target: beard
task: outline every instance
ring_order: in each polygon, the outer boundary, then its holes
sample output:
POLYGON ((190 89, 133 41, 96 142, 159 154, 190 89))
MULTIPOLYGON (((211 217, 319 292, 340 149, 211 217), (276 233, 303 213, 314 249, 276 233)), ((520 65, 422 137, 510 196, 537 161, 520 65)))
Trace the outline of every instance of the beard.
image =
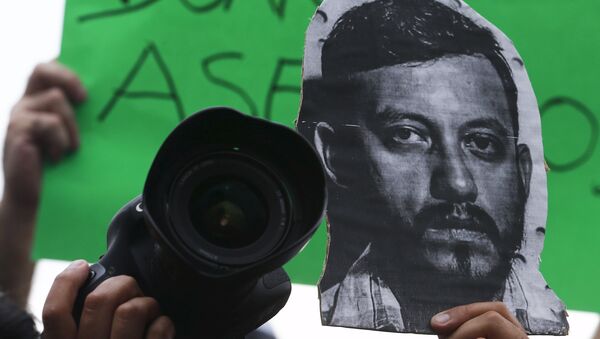
POLYGON ((412 222, 402 218, 396 218, 394 223, 387 223, 388 229, 394 229, 393 235, 389 233, 385 246, 379 239, 372 242, 377 244, 377 262, 388 262, 378 272, 390 285, 398 299, 424 305, 440 305, 440 312, 443 308, 480 301, 500 300, 503 294, 506 281, 512 268, 512 261, 520 246, 523 233, 523 210, 515 211, 518 215, 515 224, 508 228, 506 234, 502 235, 494 219, 480 207, 470 203, 440 203, 424 207, 417 213, 412 222), (389 239, 397 240, 391 245, 389 239), (389 259, 392 253, 394 260, 389 259))
POLYGON ((485 279, 499 271, 508 274, 506 266, 510 266, 511 260, 518 249, 521 241, 523 229, 522 215, 516 219, 518 224, 507 228, 507 234, 501 236, 498 226, 492 217, 483 209, 473 203, 440 203, 422 208, 417 214, 411 227, 414 231, 415 240, 421 247, 418 251, 426 262, 438 271, 447 275, 476 280, 485 279))

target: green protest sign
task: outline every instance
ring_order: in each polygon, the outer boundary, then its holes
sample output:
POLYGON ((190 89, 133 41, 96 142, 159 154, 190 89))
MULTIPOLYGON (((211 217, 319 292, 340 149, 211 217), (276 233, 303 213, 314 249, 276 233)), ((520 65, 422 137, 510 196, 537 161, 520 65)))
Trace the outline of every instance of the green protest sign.
MULTIPOLYGON (((183 117, 209 106, 230 106, 250 114, 293 126, 300 102, 301 66, 305 31, 319 0, 261 0, 245 1, 223 0, 145 0, 92 2, 80 0, 68 0, 66 9, 61 60, 80 74, 90 93, 88 101, 77 109, 83 144, 80 151, 59 165, 47 168, 36 243, 36 256, 66 259, 84 258, 94 261, 105 249, 106 227, 119 207, 140 193, 151 160, 165 136, 183 117)), ((523 58, 540 106, 546 159, 552 170, 548 175, 549 197, 547 233, 541 269, 549 284, 571 309, 600 311, 600 297, 593 288, 600 279, 600 247, 596 244, 600 239, 600 179, 599 126, 600 96, 596 95, 600 70, 600 21, 596 19, 600 4, 587 0, 547 0, 543 5, 533 0, 473 0, 468 3, 512 39, 523 58)), ((287 268, 294 282, 315 284, 321 274, 326 238, 325 227, 321 227, 309 245, 287 268)))

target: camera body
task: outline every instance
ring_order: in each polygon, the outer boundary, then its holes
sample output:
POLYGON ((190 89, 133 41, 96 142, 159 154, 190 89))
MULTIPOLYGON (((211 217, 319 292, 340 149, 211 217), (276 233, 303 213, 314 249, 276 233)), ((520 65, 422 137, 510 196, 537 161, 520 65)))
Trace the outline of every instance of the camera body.
POLYGON ((145 295, 156 298, 165 314, 173 319, 179 337, 236 338, 247 334, 271 318, 285 305, 291 290, 289 278, 281 267, 302 249, 316 230, 323 215, 326 202, 325 179, 320 160, 310 144, 294 131, 284 126, 247 116, 228 108, 212 108, 193 115, 182 122, 167 138, 158 152, 148 174, 142 195, 129 202, 116 215, 109 226, 107 253, 93 266, 87 284, 80 290, 74 313, 75 319, 79 320, 85 297, 103 281, 112 276, 127 275, 134 277, 145 295))

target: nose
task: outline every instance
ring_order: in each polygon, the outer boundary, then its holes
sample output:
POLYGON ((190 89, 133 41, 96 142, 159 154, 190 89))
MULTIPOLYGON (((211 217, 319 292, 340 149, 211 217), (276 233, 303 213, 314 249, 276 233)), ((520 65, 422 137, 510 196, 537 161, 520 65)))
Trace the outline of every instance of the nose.
POLYGON ((465 163, 463 157, 457 152, 442 157, 433 171, 430 186, 431 193, 434 198, 451 202, 461 203, 464 202, 474 202, 477 197, 478 191, 471 172, 465 163))

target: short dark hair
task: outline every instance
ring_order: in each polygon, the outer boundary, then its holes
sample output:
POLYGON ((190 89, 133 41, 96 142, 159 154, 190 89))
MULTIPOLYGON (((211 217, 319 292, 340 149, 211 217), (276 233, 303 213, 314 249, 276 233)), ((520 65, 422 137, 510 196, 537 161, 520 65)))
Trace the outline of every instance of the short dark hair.
POLYGON ((323 45, 321 58, 323 81, 327 83, 337 83, 355 73, 372 70, 387 66, 410 63, 416 64, 454 55, 483 56, 490 61, 501 79, 508 102, 513 124, 514 136, 518 136, 518 119, 517 90, 510 67, 502 53, 502 49, 491 31, 477 24, 462 14, 435 0, 376 0, 355 7, 347 11, 338 19, 323 45))

